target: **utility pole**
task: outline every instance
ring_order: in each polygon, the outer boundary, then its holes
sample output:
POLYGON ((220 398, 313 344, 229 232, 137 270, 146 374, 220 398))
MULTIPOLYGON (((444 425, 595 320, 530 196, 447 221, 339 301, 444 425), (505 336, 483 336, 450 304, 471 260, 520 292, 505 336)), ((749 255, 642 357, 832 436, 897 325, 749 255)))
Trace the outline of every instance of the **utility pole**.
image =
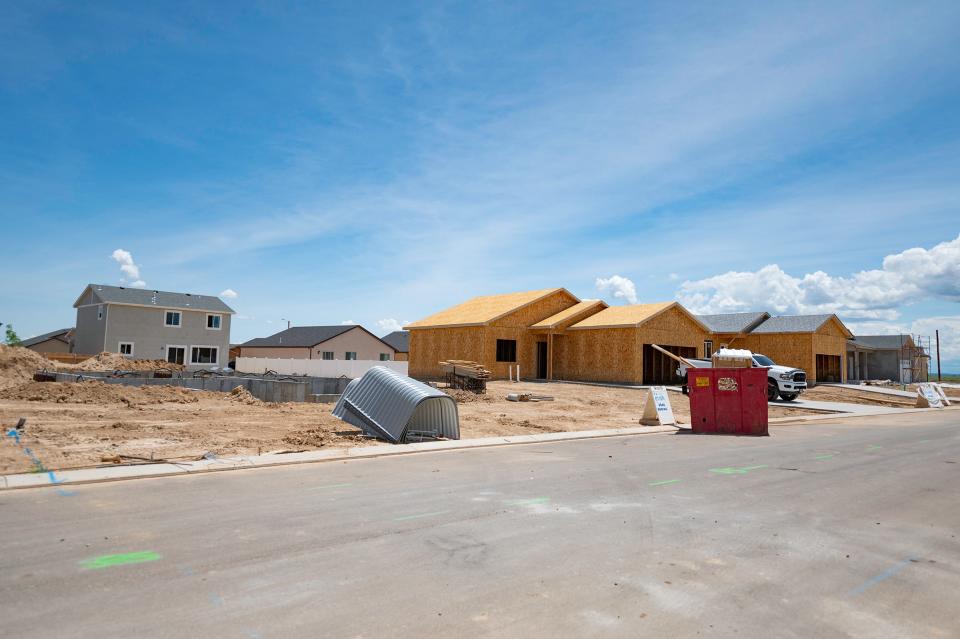
POLYGON ((938 329, 935 331, 936 341, 937 368, 938 383, 943 381, 942 380, 940 356, 939 330, 938 329))

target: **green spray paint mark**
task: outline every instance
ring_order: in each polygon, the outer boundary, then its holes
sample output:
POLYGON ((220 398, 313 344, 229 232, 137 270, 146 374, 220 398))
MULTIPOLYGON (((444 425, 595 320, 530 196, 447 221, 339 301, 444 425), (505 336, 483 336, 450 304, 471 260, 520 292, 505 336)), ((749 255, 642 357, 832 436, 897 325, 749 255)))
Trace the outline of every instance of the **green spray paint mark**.
POLYGON ((153 561, 161 559, 161 555, 152 551, 141 551, 131 553, 121 554, 105 555, 81 561, 81 566, 86 569, 99 569, 122 565, 135 564, 153 561))
POLYGON ((325 489, 335 488, 348 487, 354 485, 351 483, 340 483, 338 484, 325 485, 310 487, 314 490, 325 489))
POLYGON ((672 479, 670 480, 665 480, 653 482, 648 483, 651 486, 655 486, 666 485, 680 482, 680 479, 672 479))
POLYGON ((926 439, 924 440, 920 440, 919 443, 927 443, 931 440, 926 439))
POLYGON ((872 445, 866 448, 868 449, 865 450, 878 450, 884 448, 881 446, 876 445, 872 445))
POLYGON ((740 467, 730 467, 710 469, 710 472, 721 474, 746 474, 751 471, 769 467, 766 465, 756 465, 758 466, 740 467))
POLYGON ((836 455, 832 454, 820 454, 822 455, 818 455, 814 458, 817 460, 827 460, 832 458, 836 455))
POLYGON ((542 504, 549 503, 550 499, 549 497, 538 497, 538 498, 511 500, 504 501, 504 503, 511 506, 516 505, 529 505, 542 504))
POLYGON ((440 515, 450 512, 448 509, 443 511, 438 511, 426 513, 409 515, 400 517, 393 519, 396 521, 404 521, 422 518, 440 515))

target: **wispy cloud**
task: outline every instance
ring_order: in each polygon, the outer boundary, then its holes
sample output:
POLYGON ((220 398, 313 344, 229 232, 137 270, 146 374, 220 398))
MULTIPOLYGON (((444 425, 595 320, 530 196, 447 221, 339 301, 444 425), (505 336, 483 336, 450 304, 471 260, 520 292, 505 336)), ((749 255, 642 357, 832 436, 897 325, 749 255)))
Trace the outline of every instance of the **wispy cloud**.
POLYGON ((381 336, 396 331, 403 330, 403 326, 410 323, 409 320, 402 322, 392 318, 388 318, 386 319, 381 319, 377 321, 377 326, 380 328, 381 336))
POLYGON ((219 295, 221 297, 230 299, 234 299, 238 297, 238 293, 232 289, 228 288, 220 292, 219 295))
POLYGON ((123 249, 115 249, 111 256, 120 266, 122 275, 121 281, 133 287, 145 287, 146 283, 140 279, 140 267, 134 263, 133 257, 131 253, 123 249))

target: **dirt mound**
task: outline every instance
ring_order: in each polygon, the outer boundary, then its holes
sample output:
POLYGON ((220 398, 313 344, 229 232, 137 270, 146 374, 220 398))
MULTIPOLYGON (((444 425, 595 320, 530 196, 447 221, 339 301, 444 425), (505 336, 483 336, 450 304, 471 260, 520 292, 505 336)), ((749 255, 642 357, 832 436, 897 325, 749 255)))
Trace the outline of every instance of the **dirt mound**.
POLYGON ((120 403, 131 405, 170 403, 197 403, 202 395, 207 396, 215 394, 168 386, 149 386, 137 387, 93 381, 87 381, 76 383, 50 382, 29 382, 17 387, 0 391, 0 399, 62 403, 95 404, 113 404, 120 403))
POLYGON ((101 352, 101 353, 82 362, 72 369, 83 371, 112 371, 116 370, 137 371, 150 371, 158 369, 168 369, 176 371, 184 371, 184 366, 157 359, 130 359, 115 353, 101 352))
POLYGON ((231 390, 228 394, 231 400, 240 403, 247 405, 258 406, 264 405, 264 402, 254 396, 243 386, 237 386, 231 390))
POLYGON ((37 370, 45 368, 50 369, 57 369, 56 363, 29 349, 22 347, 12 347, 0 343, 0 389, 20 386, 31 381, 33 375, 37 370))

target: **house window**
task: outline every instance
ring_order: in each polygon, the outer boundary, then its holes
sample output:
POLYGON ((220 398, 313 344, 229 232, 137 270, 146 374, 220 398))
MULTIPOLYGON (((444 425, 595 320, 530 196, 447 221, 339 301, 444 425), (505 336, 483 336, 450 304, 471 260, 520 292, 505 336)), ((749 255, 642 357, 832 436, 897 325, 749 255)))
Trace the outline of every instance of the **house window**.
POLYGON ((380 361, 390 361, 391 358, 389 353, 380 353, 379 356, 380 361))
POLYGON ((177 311, 165 311, 165 326, 172 327, 179 327, 181 324, 181 312, 177 311))
POLYGON ((496 361, 501 362, 516 362, 516 340, 504 340, 498 339, 496 343, 496 361))
POLYGON ((193 346, 191 349, 191 353, 190 364, 218 364, 218 348, 206 346, 193 346))
POLYGON ((356 360, 357 358, 357 353, 355 352, 345 352, 345 359, 348 360, 356 360))
POLYGON ((214 330, 220 330, 221 326, 221 321, 222 316, 218 314, 208 314, 206 317, 207 325, 207 329, 214 330))
POLYGON ((322 359, 325 360, 334 360, 334 352, 328 351, 324 351, 322 354, 322 359))
POLYGON ((713 353, 713 340, 704 340, 704 358, 711 358, 713 353))
POLYGON ((185 347, 181 346, 167 346, 167 353, 166 362, 182 365, 184 364, 185 356, 185 347))
POLYGON ((118 345, 118 351, 120 355, 131 357, 133 356, 133 351, 134 343, 128 342, 120 342, 118 345))
POLYGON ((103 305, 98 305, 98 320, 102 320, 103 318, 103 305))

